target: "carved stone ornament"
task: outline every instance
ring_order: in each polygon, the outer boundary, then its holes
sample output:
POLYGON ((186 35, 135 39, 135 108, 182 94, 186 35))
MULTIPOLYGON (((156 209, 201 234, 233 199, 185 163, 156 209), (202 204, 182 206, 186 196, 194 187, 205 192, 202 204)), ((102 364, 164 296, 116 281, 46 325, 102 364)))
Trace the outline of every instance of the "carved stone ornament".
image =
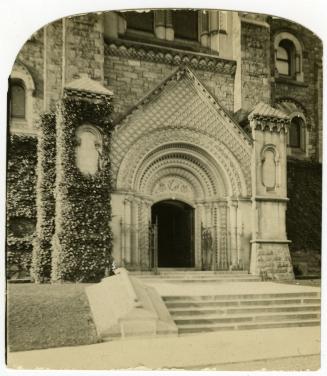
MULTIPOLYGON (((213 166, 212 171, 216 171, 217 181, 212 186, 223 184, 229 195, 240 196, 251 196, 251 159, 252 141, 236 123, 229 116, 207 91, 189 69, 183 69, 184 73, 175 78, 177 71, 144 100, 133 109, 117 124, 112 137, 112 164, 113 180, 116 185, 117 189, 138 191, 140 186, 138 179, 141 171, 145 171, 146 159, 154 153, 158 153, 157 160, 167 154, 167 147, 181 148, 183 153, 174 160, 182 169, 189 155, 196 152, 197 160, 205 159, 205 165, 209 162, 213 166)), ((203 181, 202 175, 197 173, 198 180, 203 181)), ((213 173, 204 173, 209 177, 213 173)))
POLYGON ((138 59, 152 62, 176 65, 176 66, 187 65, 193 68, 215 72, 231 75, 234 75, 236 70, 236 61, 222 59, 217 56, 209 55, 202 53, 174 50, 163 47, 153 45, 149 46, 140 43, 120 40, 110 40, 105 46, 105 52, 107 55, 138 59))
POLYGON ((155 194, 170 193, 180 193, 185 195, 190 193, 191 189, 186 181, 176 177, 172 178, 168 177, 160 180, 155 186, 153 190, 154 195, 155 194))

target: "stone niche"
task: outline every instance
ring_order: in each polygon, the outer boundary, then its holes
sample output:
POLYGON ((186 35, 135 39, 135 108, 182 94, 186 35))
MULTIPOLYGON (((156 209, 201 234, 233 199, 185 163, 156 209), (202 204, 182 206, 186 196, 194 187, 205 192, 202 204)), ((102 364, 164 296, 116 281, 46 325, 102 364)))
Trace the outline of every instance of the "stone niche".
POLYGON ((95 175, 100 168, 101 159, 102 151, 102 138, 100 132, 92 125, 87 124, 81 126, 77 129, 76 136, 76 148, 75 152, 76 164, 78 168, 83 174, 88 175, 95 175))

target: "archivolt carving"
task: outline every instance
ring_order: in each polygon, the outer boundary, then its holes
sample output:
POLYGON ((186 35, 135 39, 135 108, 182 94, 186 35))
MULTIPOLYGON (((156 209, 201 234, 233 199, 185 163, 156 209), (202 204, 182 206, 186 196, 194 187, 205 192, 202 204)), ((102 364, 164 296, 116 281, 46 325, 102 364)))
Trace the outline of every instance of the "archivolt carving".
MULTIPOLYGON (((226 194, 226 186, 228 184, 221 175, 217 177, 217 168, 208 158, 204 158, 200 153, 196 153, 188 148, 184 144, 184 149, 180 148, 178 149, 173 145, 166 145, 166 147, 157 149, 155 153, 150 153, 150 156, 143 160, 140 168, 134 178, 134 184, 133 189, 139 191, 144 191, 144 188, 147 184, 148 179, 157 174, 161 169, 165 169, 169 166, 178 166, 182 170, 187 171, 204 183, 207 188, 203 188, 207 195, 214 195, 219 192, 221 196, 226 194)), ((194 149, 191 145, 190 149, 194 149)))
MULTIPOLYGON (((239 188, 233 187, 234 192, 250 193, 251 185, 251 142, 241 129, 234 123, 205 88, 190 71, 188 69, 180 80, 173 79, 165 81, 163 89, 154 90, 153 95, 143 101, 118 125, 113 133, 112 146, 112 164, 115 178, 123 162, 126 158, 126 150, 134 149, 137 143, 141 150, 154 140, 149 141, 149 135, 156 134, 160 139, 161 144, 178 141, 199 146, 204 150, 219 150, 219 164, 224 165, 224 169, 231 180, 233 175, 239 188)), ((156 147, 161 146, 156 138, 156 147)), ((140 152, 139 157, 146 155, 140 152)), ((131 159, 136 159, 135 154, 131 159)))
MULTIPOLYGON (((142 165, 147 158, 159 148, 169 145, 181 144, 186 145, 189 149, 193 148, 198 151, 199 155, 206 155, 207 159, 215 162, 216 168, 224 177, 225 181, 230 182, 230 187, 226 187, 228 190, 227 194, 237 196, 241 195, 245 196, 251 194, 250 160, 243 160, 243 167, 241 164, 226 146, 222 142, 215 140, 200 132, 193 129, 179 129, 164 128, 155 130, 140 137, 135 141, 130 149, 125 149, 125 156, 119 165, 120 158, 113 160, 113 177, 116 182, 117 188, 131 190, 134 185, 134 180, 139 170, 142 169, 142 165)), ((181 164, 181 158, 178 163, 181 164)))

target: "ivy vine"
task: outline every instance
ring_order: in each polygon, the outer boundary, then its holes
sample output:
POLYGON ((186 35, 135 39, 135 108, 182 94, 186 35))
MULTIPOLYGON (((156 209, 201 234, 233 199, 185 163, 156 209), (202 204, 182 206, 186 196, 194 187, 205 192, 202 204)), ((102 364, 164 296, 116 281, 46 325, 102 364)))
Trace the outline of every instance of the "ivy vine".
POLYGON ((51 243, 54 232, 55 202, 54 194, 55 180, 56 140, 56 118, 54 113, 47 113, 42 115, 39 127, 40 131, 37 154, 37 221, 36 236, 33 245, 33 253, 31 269, 31 277, 36 282, 41 282, 50 279, 51 271, 51 243))
POLYGON ((12 134, 8 141, 7 183, 7 204, 6 208, 7 218, 7 239, 6 244, 7 258, 6 256, 7 275, 10 279, 14 274, 19 277, 28 275, 31 262, 32 244, 36 219, 36 192, 35 188, 36 182, 36 172, 35 172, 37 157, 36 158, 37 139, 33 136, 28 135, 12 134), (23 220, 24 227, 28 227, 30 234, 24 234, 24 228, 20 229, 21 223, 23 220))
POLYGON ((112 180, 109 154, 112 125, 111 119, 112 107, 109 99, 104 98, 95 102, 87 99, 71 97, 64 97, 57 113, 57 119, 56 152, 57 156, 56 175, 56 230, 52 240, 52 281, 68 280, 73 281, 96 281, 103 277, 111 262, 112 234, 110 226, 111 214, 110 193, 111 195, 112 180), (94 175, 83 175, 76 165, 75 155, 76 151, 76 131, 82 124, 91 124, 101 132, 102 138, 102 158, 101 169, 94 175))

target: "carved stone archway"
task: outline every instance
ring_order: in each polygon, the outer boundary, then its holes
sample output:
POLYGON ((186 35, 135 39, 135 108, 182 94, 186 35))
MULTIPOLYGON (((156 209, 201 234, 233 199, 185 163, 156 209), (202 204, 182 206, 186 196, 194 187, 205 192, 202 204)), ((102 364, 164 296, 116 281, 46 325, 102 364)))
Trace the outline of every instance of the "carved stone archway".
POLYGON ((115 258, 129 268, 149 269, 149 246, 148 231, 151 218, 151 206, 158 201, 167 200, 180 200, 194 207, 195 267, 201 270, 203 250, 202 233, 211 234, 215 262, 213 268, 223 269, 239 265, 241 261, 242 237, 242 227, 241 212, 244 206, 251 207, 251 141, 241 128, 235 124, 197 79, 190 70, 184 69, 175 73, 132 110, 117 125, 113 133, 111 153, 113 183, 115 190, 113 197, 113 230, 117 235, 114 241, 115 258))

